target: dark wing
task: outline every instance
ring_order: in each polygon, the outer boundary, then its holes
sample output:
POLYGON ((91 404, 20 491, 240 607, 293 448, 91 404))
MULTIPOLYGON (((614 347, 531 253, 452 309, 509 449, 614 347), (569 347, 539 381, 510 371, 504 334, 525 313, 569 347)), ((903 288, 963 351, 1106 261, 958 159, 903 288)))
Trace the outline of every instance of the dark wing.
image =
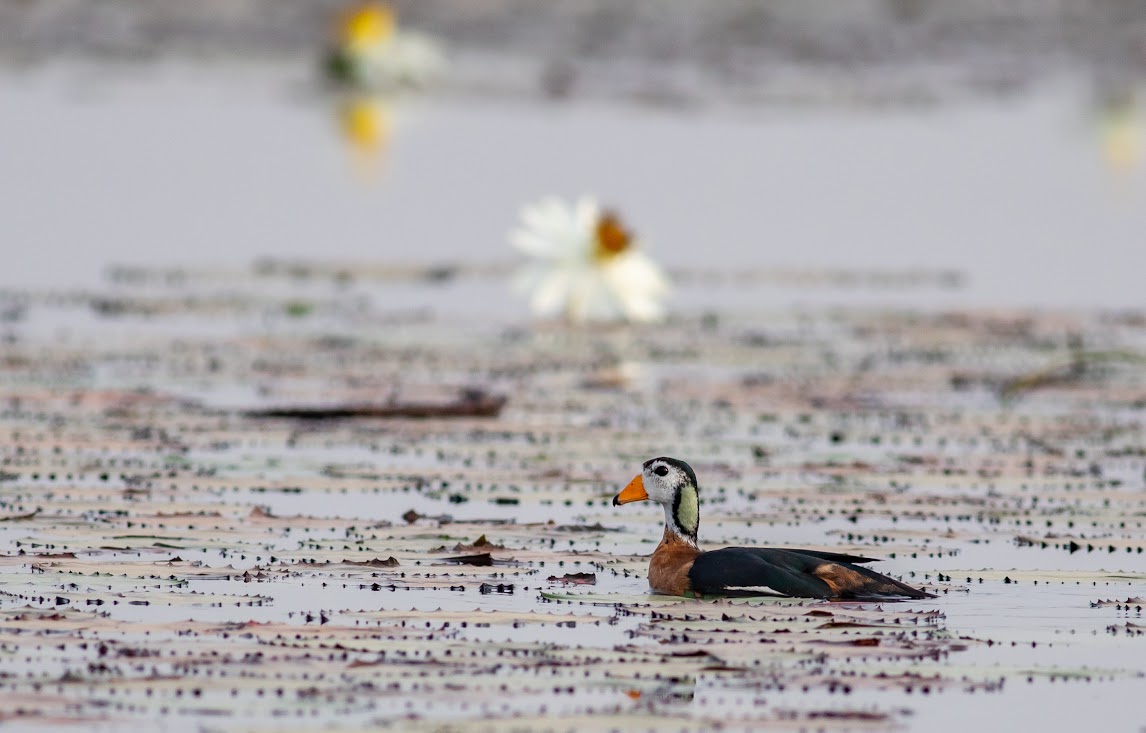
POLYGON ((695 560, 688 574, 692 589, 702 594, 719 593, 728 588, 767 587, 778 593, 796 597, 831 598, 834 594, 829 584, 809 573, 811 568, 823 561, 813 557, 779 550, 760 548, 729 547, 700 554, 695 560))
POLYGON ((689 571, 689 578, 693 591, 704 594, 718 594, 729 588, 767 587, 778 593, 794 597, 863 599, 893 597, 926 598, 931 595, 848 561, 837 559, 850 556, 801 550, 795 551, 772 548, 731 547, 703 553, 697 557, 689 571))
MULTIPOLYGON (((879 558, 871 558, 840 553, 834 553, 800 549, 796 551, 779 550, 782 552, 795 552, 830 562, 859 564, 879 561, 879 558)), ((752 548, 737 548, 740 549, 754 549, 752 548)), ((761 549, 770 549, 768 548, 758 548, 761 549)))

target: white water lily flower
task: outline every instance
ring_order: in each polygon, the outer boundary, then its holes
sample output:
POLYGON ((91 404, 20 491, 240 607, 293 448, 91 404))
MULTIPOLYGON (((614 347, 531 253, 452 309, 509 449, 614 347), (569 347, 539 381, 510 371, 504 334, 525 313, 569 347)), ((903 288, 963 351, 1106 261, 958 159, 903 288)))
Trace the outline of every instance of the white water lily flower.
POLYGON ((513 285, 515 290, 529 295, 531 308, 536 315, 546 317, 562 314, 571 322, 580 324, 592 321, 616 321, 647 322, 659 320, 664 314, 661 301, 669 289, 669 282, 659 267, 646 255, 615 213, 602 209, 593 198, 583 197, 573 207, 556 198, 548 198, 523 208, 520 227, 510 234, 510 243, 533 260, 515 275, 513 285))
POLYGON ((336 30, 336 41, 327 61, 327 71, 333 79, 361 88, 388 90, 423 87, 440 77, 445 66, 445 60, 438 43, 428 36, 398 29, 393 10, 385 4, 374 2, 365 2, 344 12, 336 30))

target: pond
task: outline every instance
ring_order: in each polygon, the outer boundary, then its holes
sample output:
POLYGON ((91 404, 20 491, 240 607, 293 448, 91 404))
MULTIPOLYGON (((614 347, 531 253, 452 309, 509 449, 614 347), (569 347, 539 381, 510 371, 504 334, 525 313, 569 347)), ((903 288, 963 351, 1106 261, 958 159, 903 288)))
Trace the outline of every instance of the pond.
POLYGON ((1142 168, 1110 168, 1081 83, 1067 78, 1017 97, 957 100, 938 105, 625 105, 600 99, 557 102, 452 93, 385 103, 389 133, 375 150, 354 149, 340 134, 337 100, 316 88, 305 68, 247 65, 133 67, 58 65, 3 73, 0 238, 10 256, 0 278, 0 717, 25 730, 74 725, 109 730, 391 729, 398 730, 847 730, 1141 727, 1146 588, 1145 317, 1141 308, 1142 168), (835 602, 775 598, 689 599, 651 595, 644 575, 664 514, 644 504, 613 508, 610 498, 654 455, 688 459, 700 477, 702 547, 769 544, 880 557, 877 569, 937 594, 924 602, 835 602), (516 261, 505 240, 522 204, 550 192, 572 197, 586 191, 619 208, 676 281, 664 324, 581 328, 533 319, 506 285, 516 261), (329 407, 374 409, 330 419, 297 413, 329 407), (482 416, 465 411, 490 395, 506 399, 482 416))

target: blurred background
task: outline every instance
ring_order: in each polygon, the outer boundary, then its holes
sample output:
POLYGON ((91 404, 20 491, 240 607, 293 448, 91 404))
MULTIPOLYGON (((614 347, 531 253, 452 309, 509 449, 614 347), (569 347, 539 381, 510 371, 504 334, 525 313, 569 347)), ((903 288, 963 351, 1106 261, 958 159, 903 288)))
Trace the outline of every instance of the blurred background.
MULTIPOLYGON (((0 242, 6 256, 0 288, 84 287, 103 281, 111 267, 249 268, 258 263, 330 261, 500 270, 516 261, 505 240, 521 206, 546 194, 593 194, 617 208, 681 285, 680 304, 854 302, 930 305, 1140 308, 1146 247, 1146 3, 1138 0, 882 0, 840 3, 655 0, 623 2, 504 0, 416 0, 381 8, 322 0, 5 0, 0 6, 0 242), (740 289, 711 287, 703 273, 760 273, 740 289), (377 72, 372 48, 397 38, 409 40, 377 72)), ((457 290, 458 308, 522 308, 500 283, 477 302, 457 290)))

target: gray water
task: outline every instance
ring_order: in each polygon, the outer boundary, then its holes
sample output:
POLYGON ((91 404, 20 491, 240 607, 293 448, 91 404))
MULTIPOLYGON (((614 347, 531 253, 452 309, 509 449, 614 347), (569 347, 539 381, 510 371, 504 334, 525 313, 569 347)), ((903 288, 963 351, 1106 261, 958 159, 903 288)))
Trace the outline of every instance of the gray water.
MULTIPOLYGON (((796 283, 717 294, 713 288, 684 288, 680 304, 710 308, 730 298, 737 304, 871 301, 891 304, 1123 308, 1141 306, 1140 271, 1146 260, 1146 173, 1140 161, 1115 168, 1104 159, 1102 124, 1082 81, 1065 78, 1011 99, 978 99, 933 106, 783 108, 710 104, 685 109, 589 101, 566 104, 451 94, 393 101, 391 133, 378 159, 357 162, 340 135, 333 99, 316 88, 309 69, 247 65, 124 67, 61 64, 0 75, 0 189, 3 193, 0 244, 6 256, 0 284, 7 287, 93 285, 111 263, 246 268, 258 257, 384 262, 513 262, 505 237, 521 205, 549 193, 570 197, 591 192, 620 210, 660 262, 674 271, 954 270, 962 274, 961 286, 875 292, 859 287, 840 293, 796 283)), ((466 308, 519 309, 500 284, 474 294, 456 291, 466 308)), ((1146 120, 1135 119, 1140 139, 1146 120)))
MULTIPOLYGON (((1140 162, 1115 168, 1105 161, 1100 120, 1084 81, 1065 77, 1005 99, 983 97, 931 106, 745 106, 714 102, 687 108, 586 101, 562 103, 457 93, 394 101, 394 125, 381 157, 357 161, 339 134, 335 100, 316 89, 308 69, 231 65, 128 67, 63 65, 3 73, 0 84, 0 246, 5 256, 0 289, 103 288, 105 269, 114 264, 246 272, 261 257, 364 263, 513 262, 505 237, 521 205, 545 194, 596 192, 646 238, 655 257, 674 272, 773 272, 760 287, 685 279, 669 307, 676 311, 834 303, 918 307, 1142 308, 1141 272, 1146 260, 1146 172, 1140 162), (958 286, 931 282, 894 289, 791 274, 841 272, 958 271, 958 286)), ((1000 642, 952 655, 944 675, 995 669, 1008 680, 1005 694, 947 691, 927 698, 869 690, 855 704, 913 711, 908 724, 917 730, 1036 728, 1069 731, 1102 722, 1104 730, 1140 730, 1146 719, 1133 701, 1143 679, 1125 674, 1099 683, 1051 681, 1045 671, 1140 670, 1142 640, 1109 635, 1107 627, 1141 619, 1091 601, 1141 594, 1142 585, 1004 584, 997 580, 935 600, 951 633, 1000 642), (1026 664, 1044 673, 1025 681, 1026 664)), ((71 329, 81 344, 130 343, 194 329, 209 341, 242 329, 275 330, 244 311, 213 318, 105 319, 90 311, 40 306, 14 329, 33 344, 52 341, 50 334, 71 329)), ((1074 554, 954 541, 955 556, 880 563, 884 572, 972 572, 978 568, 1142 571, 1142 555, 1074 554)), ((448 316, 526 315, 499 277, 465 279, 442 287, 385 282, 363 286, 382 308, 430 306, 448 316)), ((441 590, 367 597, 354 587, 320 591, 330 608, 530 608, 539 602, 533 591, 505 598, 441 590)), ((273 594, 272 617, 313 610, 318 584, 252 586, 234 581, 195 581, 198 590, 273 594)), ((279 515, 356 516, 362 495, 253 496, 279 515)), ((399 507, 473 518, 541 520, 552 510, 528 505, 511 509, 417 497, 399 507)), ((730 524, 728 542, 805 542, 809 528, 747 530, 730 524)), ((651 521, 640 536, 655 536, 656 515, 580 509, 557 510, 608 523, 651 521)), ((770 696, 768 705, 838 705, 826 691, 770 696)), ((642 593, 645 580, 601 575, 600 592, 642 593)), ((113 371, 93 377, 99 386, 134 387, 140 377, 113 371)), ((694 706, 735 693, 700 680, 694 706)), ((212 620, 247 620, 249 608, 203 611, 212 620)), ((647 551, 647 544, 607 542, 610 553, 647 551)), ((558 632, 547 640, 573 643, 580 632, 558 632)), ((243 401, 220 384, 221 403, 243 401)), ((157 616, 124 606, 134 621, 157 616)), ((843 519, 813 532, 846 530, 843 519)), ((599 642, 615 644, 623 627, 599 642)), ((511 635, 532 642, 535 631, 511 635)))

